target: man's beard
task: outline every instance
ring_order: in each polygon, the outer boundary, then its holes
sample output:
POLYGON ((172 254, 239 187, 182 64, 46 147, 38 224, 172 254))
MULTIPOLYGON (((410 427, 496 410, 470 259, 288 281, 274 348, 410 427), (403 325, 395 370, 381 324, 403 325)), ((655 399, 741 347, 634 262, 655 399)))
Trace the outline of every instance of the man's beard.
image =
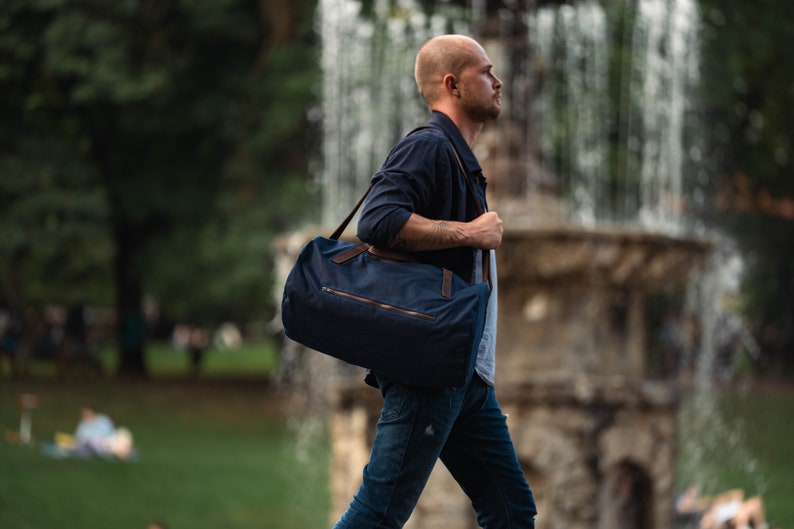
POLYGON ((501 106, 491 99, 491 104, 487 105, 480 101, 473 103, 467 103, 465 107, 465 112, 472 121, 482 123, 497 119, 501 113, 501 106))

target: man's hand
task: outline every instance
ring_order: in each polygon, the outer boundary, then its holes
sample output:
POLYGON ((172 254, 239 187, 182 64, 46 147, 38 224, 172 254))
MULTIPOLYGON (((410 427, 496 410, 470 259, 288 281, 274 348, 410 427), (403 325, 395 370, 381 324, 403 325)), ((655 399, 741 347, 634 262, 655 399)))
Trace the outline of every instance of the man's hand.
POLYGON ((501 220, 496 212, 488 212, 469 222, 462 222, 438 220, 431 220, 416 214, 411 215, 391 245, 391 249, 403 251, 424 251, 439 250, 460 247, 470 247, 486 250, 494 249, 500 246, 503 233, 503 226, 501 220))
POLYGON ((468 238, 470 242, 467 245, 478 249, 489 250, 498 248, 501 244, 503 232, 503 224, 497 213, 493 211, 489 211, 467 223, 467 227, 470 232, 468 238))

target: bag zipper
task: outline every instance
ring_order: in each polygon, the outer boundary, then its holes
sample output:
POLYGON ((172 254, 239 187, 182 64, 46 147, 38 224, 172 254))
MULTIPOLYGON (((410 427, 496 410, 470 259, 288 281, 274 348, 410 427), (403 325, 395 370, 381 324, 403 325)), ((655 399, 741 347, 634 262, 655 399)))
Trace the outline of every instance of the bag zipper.
POLYGON ((408 316, 434 321, 436 317, 432 315, 412 310, 399 307, 346 292, 324 286, 320 288, 324 292, 339 296, 350 300, 355 301, 383 309, 395 312, 408 316))

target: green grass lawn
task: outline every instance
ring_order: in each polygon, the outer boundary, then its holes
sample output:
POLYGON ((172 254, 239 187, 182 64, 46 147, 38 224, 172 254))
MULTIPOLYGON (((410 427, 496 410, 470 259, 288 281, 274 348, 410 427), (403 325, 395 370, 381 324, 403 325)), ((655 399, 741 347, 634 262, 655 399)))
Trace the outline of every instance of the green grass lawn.
POLYGON ((759 494, 764 501, 768 518, 773 527, 794 529, 794 414, 794 393, 789 387, 772 391, 759 391, 747 393, 734 391, 716 390, 704 396, 707 405, 713 397, 714 406, 705 406, 713 413, 704 417, 697 408, 705 402, 696 398, 691 391, 685 396, 682 407, 680 436, 693 436, 696 442, 691 446, 683 442, 679 443, 678 481, 681 486, 691 482, 699 483, 707 496, 732 488, 743 488, 748 496, 759 494))
MULTIPOLYGON (((203 373, 196 379, 185 376, 189 369, 185 353, 157 343, 149 353, 150 381, 116 381, 112 376, 115 359, 105 351, 101 356, 107 376, 86 381, 54 379, 51 365, 32 365, 35 376, 27 381, 0 379, 0 429, 15 431, 19 424, 18 393, 33 392, 40 396, 40 407, 34 412, 33 433, 40 440, 50 441, 56 431, 73 432, 82 404, 89 402, 112 416, 119 425, 130 427, 141 455, 138 462, 113 462, 97 460, 56 460, 44 456, 35 448, 16 445, 0 439, 0 529, 36 529, 81 528, 145 529, 152 520, 164 520, 170 528, 304 529, 329 527, 329 449, 325 429, 307 442, 297 443, 294 421, 285 416, 282 398, 267 381, 278 360, 270 344, 255 344, 231 353, 209 351, 203 373)), ((794 391, 751 392, 715 391, 712 396, 721 429, 715 430, 695 412, 703 403, 686 392, 682 404, 681 434, 697 440, 695 444, 680 443, 678 457, 678 488, 691 481, 699 481, 708 495, 736 486, 763 496, 770 521, 782 529, 794 529, 794 391)))
POLYGON ((0 442, 0 529, 106 528, 123 529, 144 529, 154 520, 164 520, 170 528, 216 528, 300 529, 328 526, 328 448, 324 434, 304 448, 305 453, 296 453, 294 432, 289 428, 276 394, 263 382, 130 382, 100 381, 91 383, 42 381, 36 382, 0 382, 0 429, 17 430, 20 419, 15 395, 21 392, 34 392, 40 396, 40 407, 33 414, 33 434, 40 440, 51 440, 55 431, 72 432, 79 418, 80 405, 89 401, 131 430, 141 455, 137 462, 90 460, 55 460, 42 455, 36 448, 0 442))
MULTIPOLYGON (((198 378, 215 378, 227 376, 238 378, 242 376, 262 377, 272 373, 277 366, 278 355, 273 343, 266 341, 262 342, 248 342, 235 349, 226 351, 211 347, 206 351, 198 378)), ((188 354, 185 350, 174 348, 168 342, 155 341, 147 344, 146 361, 151 377, 162 377, 185 376, 192 373, 188 354)), ((96 357, 106 375, 111 375, 117 371, 118 359, 116 351, 109 345, 96 350, 96 357)), ((54 360, 34 360, 29 363, 28 372, 32 377, 53 377, 57 373, 54 360)))

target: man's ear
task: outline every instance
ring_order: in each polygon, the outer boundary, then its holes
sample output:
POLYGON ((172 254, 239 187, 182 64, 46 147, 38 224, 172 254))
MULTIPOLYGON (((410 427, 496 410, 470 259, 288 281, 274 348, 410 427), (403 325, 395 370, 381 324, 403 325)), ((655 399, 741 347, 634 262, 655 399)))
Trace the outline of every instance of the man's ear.
POLYGON ((446 74, 442 80, 443 85, 446 92, 456 97, 460 95, 458 88, 458 82, 456 78, 453 74, 446 74))

